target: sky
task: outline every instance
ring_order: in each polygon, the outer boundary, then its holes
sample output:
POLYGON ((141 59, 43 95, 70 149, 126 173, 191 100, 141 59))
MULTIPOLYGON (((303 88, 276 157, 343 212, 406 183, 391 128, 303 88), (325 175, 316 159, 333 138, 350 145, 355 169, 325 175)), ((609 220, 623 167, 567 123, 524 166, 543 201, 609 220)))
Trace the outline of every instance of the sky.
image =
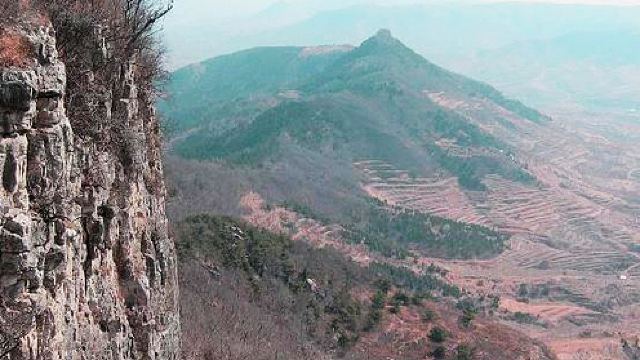
MULTIPOLYGON (((221 17, 240 16, 253 12, 257 12, 277 3, 298 3, 305 2, 310 4, 322 2, 327 3, 339 3, 335 1, 293 0, 235 0, 231 1, 227 0, 178 0, 176 3, 176 10, 192 11, 193 10, 197 11, 206 8, 215 9, 215 16, 221 17)), ((640 0, 468 0, 465 2, 476 2, 480 3, 504 1, 517 2, 535 2, 558 3, 589 4, 624 5, 640 5, 640 0)), ((426 3, 433 3, 433 0, 342 0, 341 4, 350 3, 388 5, 426 3)))
POLYGON ((324 11, 346 8, 355 5, 381 5, 388 6, 395 5, 443 3, 447 4, 460 3, 473 4, 497 2, 532 2, 618 5, 640 5, 640 0, 175 0, 175 6, 164 21, 164 36, 169 52, 168 67, 172 69, 232 50, 239 51, 229 45, 235 39, 262 33, 267 30, 285 26, 313 16, 324 11))
MULTIPOLYGON (((352 4, 364 4, 391 5, 425 3, 434 3, 438 0, 343 0, 339 1, 331 0, 213 0, 177 0, 175 3, 175 9, 171 17, 170 21, 191 21, 204 18, 217 20, 238 18, 245 17, 266 9, 276 4, 289 3, 306 3, 310 11, 326 8, 341 7, 352 4)), ((640 5, 640 0, 464 0, 464 2, 471 3, 475 2, 480 3, 505 1, 514 2, 535 2, 558 3, 589 4, 624 5, 640 5)))

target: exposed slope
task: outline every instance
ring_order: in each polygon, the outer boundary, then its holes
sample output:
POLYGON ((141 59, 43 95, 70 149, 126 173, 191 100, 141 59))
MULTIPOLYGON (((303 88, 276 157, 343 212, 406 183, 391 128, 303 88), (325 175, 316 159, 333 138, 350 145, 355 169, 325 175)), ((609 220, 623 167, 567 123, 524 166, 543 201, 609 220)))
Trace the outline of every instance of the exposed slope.
POLYGON ((437 353, 443 356, 465 359, 492 360, 510 360, 522 357, 543 360, 555 359, 543 346, 504 326, 494 323, 486 316, 490 308, 480 298, 461 298, 459 290, 452 292, 435 266, 416 273, 389 265, 374 263, 365 268, 349 261, 333 249, 316 249, 299 237, 293 242, 289 237, 259 229, 237 220, 203 215, 189 218, 178 224, 179 254, 181 259, 182 311, 184 324, 190 328, 190 336, 185 339, 185 359, 214 358, 265 358, 296 359, 305 358, 386 359, 390 358, 423 359, 437 353), (474 313, 468 325, 462 325, 462 319, 474 313))

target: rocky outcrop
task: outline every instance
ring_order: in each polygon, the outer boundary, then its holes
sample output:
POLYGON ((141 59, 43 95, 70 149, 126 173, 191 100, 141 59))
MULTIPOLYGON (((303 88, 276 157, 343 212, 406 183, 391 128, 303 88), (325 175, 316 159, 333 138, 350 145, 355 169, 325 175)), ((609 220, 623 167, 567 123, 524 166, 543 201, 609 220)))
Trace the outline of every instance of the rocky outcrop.
MULTIPOLYGON (((123 152, 97 145, 97 138, 115 135, 97 132, 94 136, 78 136, 84 129, 69 122, 65 105, 66 85, 65 65, 58 58, 53 29, 47 25, 17 27, 11 31, 24 39, 31 52, 21 66, 0 68, 0 166, 2 182, 0 189, 0 358, 19 359, 177 359, 179 349, 179 322, 177 304, 176 258, 172 241, 168 236, 158 128, 151 101, 139 95, 134 76, 136 64, 134 59, 123 67, 117 91, 104 92, 100 107, 88 108, 88 113, 106 123, 118 122, 125 131, 120 133, 123 152)), ((97 56, 108 56, 105 49, 96 48, 97 56)))

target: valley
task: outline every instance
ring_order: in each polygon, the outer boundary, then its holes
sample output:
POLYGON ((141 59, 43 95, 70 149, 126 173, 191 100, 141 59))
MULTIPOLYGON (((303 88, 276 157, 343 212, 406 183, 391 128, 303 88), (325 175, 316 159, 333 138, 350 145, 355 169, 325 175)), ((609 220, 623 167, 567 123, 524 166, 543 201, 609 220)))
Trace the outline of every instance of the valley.
MULTIPOLYGON (((286 48, 287 56, 274 61, 317 69, 306 77, 268 79, 253 96, 259 106, 241 109, 248 95, 239 91, 232 99, 212 98, 193 115, 198 131, 184 132, 167 157, 171 196, 168 212, 178 221, 187 214, 204 212, 238 217, 256 227, 287 236, 318 249, 331 248, 365 268, 384 266, 408 270, 416 276, 429 276, 430 265, 444 270, 442 280, 473 300, 481 311, 474 329, 494 329, 506 339, 502 344, 483 345, 482 337, 466 334, 463 327, 453 331, 459 344, 473 342, 479 349, 505 349, 527 340, 505 337, 502 328, 514 329, 548 348, 560 360, 629 360, 637 350, 640 314, 640 180, 640 157, 636 154, 640 131, 640 119, 626 113, 591 113, 584 110, 542 113, 506 97, 487 85, 469 80, 428 63, 383 30, 358 47, 325 48, 325 52, 286 48), (224 109, 229 103, 241 108, 222 115, 207 115, 206 109, 224 109), (498 306, 490 311, 481 304, 488 298, 499 298, 498 306)), ((409 346, 426 334, 411 307, 387 318, 381 328, 360 338, 350 351, 361 351, 375 358, 417 355, 417 348, 409 346), (387 334, 398 341, 396 345, 377 348, 387 334)), ((221 65, 202 64, 181 70, 177 88, 205 86, 221 65)), ((175 109, 169 102, 163 106, 168 117, 190 112, 178 101, 175 109)), ((448 300, 436 305, 442 315, 450 311, 448 300)), ((245 79, 238 77, 233 87, 242 90, 245 79)), ((530 353, 521 359, 543 359, 530 353)))

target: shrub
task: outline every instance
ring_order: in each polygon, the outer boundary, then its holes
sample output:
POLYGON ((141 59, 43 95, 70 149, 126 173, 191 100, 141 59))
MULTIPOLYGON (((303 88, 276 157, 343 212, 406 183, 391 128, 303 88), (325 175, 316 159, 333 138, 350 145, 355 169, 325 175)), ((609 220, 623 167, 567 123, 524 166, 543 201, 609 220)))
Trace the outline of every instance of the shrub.
POLYGON ((462 344, 456 347, 456 353, 453 359, 454 360, 471 360, 473 357, 473 349, 468 346, 469 345, 462 344))
POLYGON ((389 280, 385 278, 386 279, 380 279, 375 282, 375 284, 376 288, 384 294, 387 294, 388 292, 391 288, 391 284, 389 280))
POLYGON ((442 343, 446 340, 448 336, 447 332, 443 328, 436 326, 431 329, 429 336, 429 338, 432 342, 437 343, 442 343))
POLYGON ((475 319, 476 313, 474 310, 469 309, 465 309, 463 312, 462 316, 460 318, 460 324, 465 328, 469 328, 472 324, 473 320, 475 319))
POLYGON ((407 306, 409 303, 410 299, 408 295, 402 292, 398 292, 393 296, 392 301, 394 305, 396 304, 399 306, 407 306))
POLYGON ((415 294, 411 296, 411 304, 418 306, 422 305, 423 298, 422 295, 418 294, 415 294))
POLYGON ((382 313, 377 309, 370 309, 372 310, 368 313, 364 328, 365 331, 369 331, 376 327, 380 322, 382 318, 382 313))
POLYGON ((529 295, 529 291, 527 285, 523 283, 519 285, 517 295, 520 298, 527 298, 529 295))
MULTIPOLYGON (((66 102, 67 114, 77 136, 92 142, 101 150, 109 150, 119 157, 125 155, 131 146, 126 133, 133 126, 128 122, 129 110, 119 99, 132 97, 131 85, 124 76, 130 75, 138 90, 137 96, 142 104, 151 104, 159 91, 157 87, 165 72, 162 65, 163 51, 155 35, 158 21, 172 9, 172 2, 166 4, 162 1, 144 0, 31 0, 29 10, 50 19, 56 32, 56 43, 61 60, 65 63, 67 74, 66 102)), ((139 106, 139 116, 143 121, 154 122, 155 118, 147 106, 139 106)), ((146 131, 153 132, 147 136, 159 136, 156 123, 144 127, 146 131)), ((141 138, 145 135, 138 131, 141 138)))
POLYGON ((521 324, 535 324, 537 323, 537 319, 533 316, 530 314, 522 312, 516 312, 515 314, 514 312, 512 319, 517 322, 521 324))
POLYGON ((380 309, 384 308, 385 302, 385 293, 379 290, 374 296, 372 299, 372 303, 371 307, 374 309, 380 310, 380 309))

